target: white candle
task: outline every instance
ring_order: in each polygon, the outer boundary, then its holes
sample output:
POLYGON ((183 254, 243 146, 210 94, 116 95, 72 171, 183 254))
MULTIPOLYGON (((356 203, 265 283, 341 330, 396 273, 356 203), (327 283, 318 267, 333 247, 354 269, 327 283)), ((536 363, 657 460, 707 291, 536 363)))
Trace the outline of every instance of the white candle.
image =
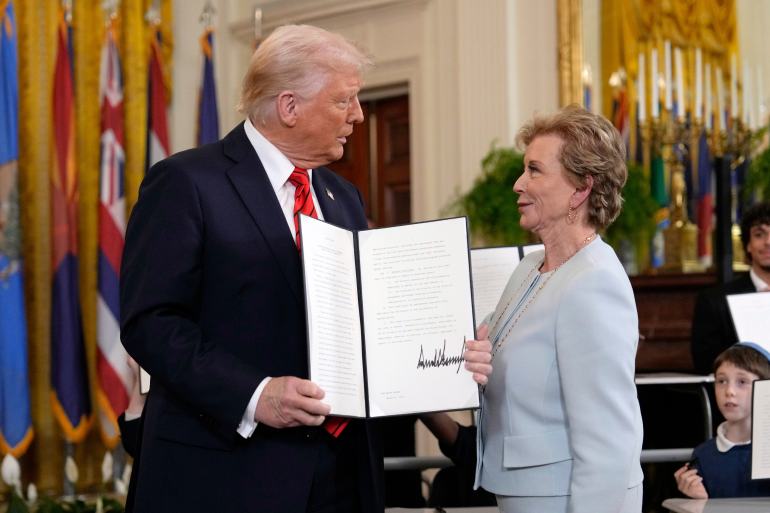
POLYGON ((651 52, 651 114, 653 119, 657 119, 659 116, 659 95, 658 72, 658 58, 657 49, 653 48, 651 52))
POLYGON ((670 41, 666 40, 664 44, 664 67, 665 89, 665 100, 664 104, 665 108, 670 111, 672 108, 672 88, 673 90, 672 75, 671 50, 670 41))
POLYGON ((711 70, 711 64, 707 62, 705 65, 705 112, 704 110, 705 125, 707 130, 712 130, 712 116, 713 112, 711 70))
POLYGON ((696 48, 695 53, 695 94, 694 117, 698 121, 702 120, 703 97, 702 57, 700 48, 696 48))
POLYGON ((716 72, 717 97, 716 102, 717 111, 718 129, 722 131, 726 130, 726 116, 724 104, 724 96, 723 73, 720 67, 717 67, 716 72))
POLYGON ((685 119, 685 111, 684 88, 683 65, 681 48, 674 48, 674 52, 676 71, 677 106, 677 118, 682 121, 685 119))
POLYGON ((743 69, 742 86, 743 91, 742 98, 742 118, 745 126, 750 128, 752 127, 751 112, 751 87, 750 72, 748 64, 744 61, 743 69))
POLYGON ((643 52, 638 53, 638 65, 637 88, 638 112, 638 120, 640 123, 645 121, 646 117, 645 102, 645 88, 646 84, 645 79, 645 57, 643 52))
POLYGON ((736 56, 734 53, 731 57, 731 65, 730 88, 730 115, 732 119, 737 119, 739 114, 738 109, 737 80, 737 61, 736 56))

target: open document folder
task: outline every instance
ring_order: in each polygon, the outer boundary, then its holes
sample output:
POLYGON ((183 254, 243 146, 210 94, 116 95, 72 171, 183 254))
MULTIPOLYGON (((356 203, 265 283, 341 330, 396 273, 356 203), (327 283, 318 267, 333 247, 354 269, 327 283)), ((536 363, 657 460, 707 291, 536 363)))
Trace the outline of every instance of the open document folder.
POLYGON ((361 231, 350 231, 307 216, 301 216, 302 259, 305 288, 310 378, 326 392, 324 401, 331 405, 331 415, 355 417, 379 417, 424 412, 476 408, 479 404, 478 386, 464 367, 462 357, 466 340, 475 338, 467 226, 466 218, 455 218, 361 231))

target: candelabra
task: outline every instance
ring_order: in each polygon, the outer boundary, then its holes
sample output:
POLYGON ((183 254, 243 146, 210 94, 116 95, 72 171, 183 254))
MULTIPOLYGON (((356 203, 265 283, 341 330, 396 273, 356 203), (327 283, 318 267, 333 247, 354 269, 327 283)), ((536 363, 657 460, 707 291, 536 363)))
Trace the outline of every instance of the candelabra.
POLYGON ((733 256, 732 265, 734 271, 747 271, 749 266, 745 262, 745 254, 740 235, 740 228, 737 223, 737 207, 740 200, 738 189, 733 179, 735 175, 737 168, 743 164, 748 156, 752 154, 754 141, 753 134, 750 128, 739 118, 733 118, 730 132, 724 132, 720 135, 720 139, 723 143, 723 153, 731 156, 732 160, 730 164, 731 184, 729 197, 731 208, 729 209, 730 213, 732 252, 733 256))
POLYGON ((687 211, 687 189, 684 174, 683 158, 690 158, 685 142, 690 139, 691 135, 699 133, 700 126, 688 127, 683 120, 675 119, 672 115, 653 119, 649 127, 649 138, 652 148, 659 148, 665 163, 670 171, 670 185, 671 197, 669 207, 669 225, 663 230, 664 250, 664 261, 663 270, 670 272, 693 272, 702 271, 703 267, 697 256, 697 227, 690 221, 687 211))

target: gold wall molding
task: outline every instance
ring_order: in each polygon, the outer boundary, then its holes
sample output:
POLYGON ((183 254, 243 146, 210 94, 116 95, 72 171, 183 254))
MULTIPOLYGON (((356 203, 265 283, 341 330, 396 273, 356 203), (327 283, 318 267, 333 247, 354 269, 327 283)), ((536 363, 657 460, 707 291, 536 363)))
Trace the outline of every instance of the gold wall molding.
POLYGON ((582 103, 582 75, 583 61, 582 4, 581 0, 558 0, 557 6, 559 70, 559 103, 561 107, 574 103, 582 103))

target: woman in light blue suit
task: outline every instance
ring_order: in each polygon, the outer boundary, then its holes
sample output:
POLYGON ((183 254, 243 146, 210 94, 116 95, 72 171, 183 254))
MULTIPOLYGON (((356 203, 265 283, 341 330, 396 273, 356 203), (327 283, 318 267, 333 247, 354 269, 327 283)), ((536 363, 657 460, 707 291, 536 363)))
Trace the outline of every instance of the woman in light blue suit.
POLYGON ((573 105, 549 117, 537 117, 520 130, 516 143, 526 148, 523 174, 514 184, 522 226, 538 235, 546 248, 525 257, 510 279, 494 313, 487 317, 493 371, 485 388, 479 420, 476 484, 496 494, 501 512, 640 513, 642 500, 641 471, 642 422, 634 382, 634 367, 638 336, 638 319, 631 285, 613 250, 596 233, 616 219, 622 204, 621 190, 626 181, 625 148, 618 132, 607 120, 573 105))

